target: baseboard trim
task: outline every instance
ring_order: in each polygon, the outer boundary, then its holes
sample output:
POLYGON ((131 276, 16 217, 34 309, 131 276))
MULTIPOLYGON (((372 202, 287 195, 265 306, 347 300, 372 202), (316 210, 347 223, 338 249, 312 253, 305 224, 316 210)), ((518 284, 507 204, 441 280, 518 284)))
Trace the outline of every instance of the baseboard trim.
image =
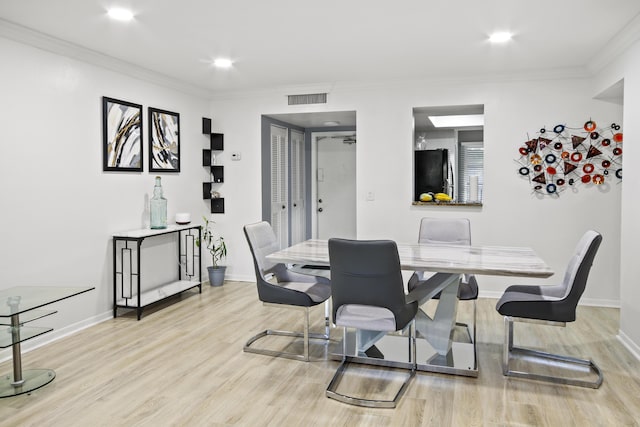
POLYGON ((243 282, 251 282, 255 283, 255 279, 256 280, 254 275, 249 276, 243 275, 231 275, 227 274, 225 280, 243 282))
POLYGON ((630 352, 637 360, 640 360, 640 346, 633 341, 623 332, 620 329, 616 337, 630 352))

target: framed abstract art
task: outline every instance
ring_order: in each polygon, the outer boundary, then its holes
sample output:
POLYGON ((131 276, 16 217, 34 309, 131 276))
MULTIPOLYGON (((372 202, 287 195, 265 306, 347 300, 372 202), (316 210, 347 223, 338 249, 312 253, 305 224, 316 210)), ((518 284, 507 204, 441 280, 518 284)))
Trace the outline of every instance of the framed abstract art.
POLYGON ((103 96, 103 171, 143 171, 143 152, 142 105, 136 104, 103 96))
POLYGON ((149 172, 180 172, 180 146, 179 123, 179 114, 177 113, 149 107, 149 116, 149 172))

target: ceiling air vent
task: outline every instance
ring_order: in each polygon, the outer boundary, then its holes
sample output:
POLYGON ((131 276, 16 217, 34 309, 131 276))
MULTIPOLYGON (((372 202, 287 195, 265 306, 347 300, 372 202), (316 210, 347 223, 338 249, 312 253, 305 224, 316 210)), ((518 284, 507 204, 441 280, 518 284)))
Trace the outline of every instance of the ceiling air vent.
POLYGON ((318 104, 327 103, 327 93, 319 93, 315 94, 288 95, 288 105, 318 104))

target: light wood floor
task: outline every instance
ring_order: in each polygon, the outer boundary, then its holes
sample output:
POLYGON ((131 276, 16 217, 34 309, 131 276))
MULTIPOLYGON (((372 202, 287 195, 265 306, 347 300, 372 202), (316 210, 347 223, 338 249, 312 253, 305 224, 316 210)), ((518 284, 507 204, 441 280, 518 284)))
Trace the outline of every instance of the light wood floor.
MULTIPOLYGON (((534 325, 516 325, 516 343, 546 346, 549 350, 592 357, 604 371, 604 384, 597 390, 504 378, 499 367, 503 328, 502 318, 494 311, 495 299, 478 300, 478 328, 479 378, 467 378, 419 372, 396 409, 366 409, 347 405, 325 398, 324 391, 338 364, 334 361, 303 362, 246 353, 242 349, 244 341, 267 326, 285 328, 300 324, 298 312, 264 307, 258 302, 254 283, 228 282, 221 288, 203 287, 202 295, 192 291, 155 310, 149 310, 138 323, 131 314, 107 321, 24 355, 23 368, 53 368, 58 376, 52 383, 30 394, 0 400, 0 426, 219 426, 226 425, 261 426, 388 426, 607 426, 640 425, 640 364, 615 338, 618 326, 618 309, 580 307, 577 321, 563 328, 534 325)), ((458 316, 468 315, 469 303, 462 303, 458 316)), ((0 373, 11 372, 10 361, 0 365, 0 373)), ((320 309, 311 313, 314 319, 319 320, 323 313, 320 309)))

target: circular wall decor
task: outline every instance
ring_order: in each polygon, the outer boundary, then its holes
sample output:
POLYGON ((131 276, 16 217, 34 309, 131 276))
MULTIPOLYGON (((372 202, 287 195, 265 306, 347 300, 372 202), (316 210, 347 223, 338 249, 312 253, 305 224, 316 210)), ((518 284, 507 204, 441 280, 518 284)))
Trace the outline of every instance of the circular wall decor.
POLYGON ((590 120, 586 122, 585 123, 583 127, 585 131, 590 132, 594 131, 596 128, 596 123, 593 121, 590 120))

